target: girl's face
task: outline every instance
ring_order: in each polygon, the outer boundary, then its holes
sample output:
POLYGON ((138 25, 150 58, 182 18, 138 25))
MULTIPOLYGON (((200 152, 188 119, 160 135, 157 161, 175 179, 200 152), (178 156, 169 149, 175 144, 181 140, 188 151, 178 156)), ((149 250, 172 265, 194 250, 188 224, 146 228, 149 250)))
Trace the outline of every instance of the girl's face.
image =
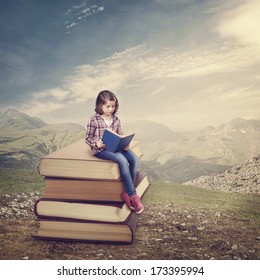
POLYGON ((103 116, 107 117, 111 117, 113 114, 115 110, 116 106, 116 101, 113 101, 107 100, 105 104, 103 104, 101 108, 103 112, 103 116))

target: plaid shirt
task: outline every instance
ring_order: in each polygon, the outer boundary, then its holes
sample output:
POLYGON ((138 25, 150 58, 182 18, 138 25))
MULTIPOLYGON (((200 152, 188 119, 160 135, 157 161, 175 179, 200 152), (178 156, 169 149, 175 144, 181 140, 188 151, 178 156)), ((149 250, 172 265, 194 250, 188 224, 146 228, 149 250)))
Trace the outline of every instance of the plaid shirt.
MULTIPOLYGON (((89 145, 92 151, 92 155, 96 154, 96 153, 101 151, 105 148, 98 148, 96 144, 98 140, 102 138, 104 131, 107 127, 107 126, 103 118, 97 113, 91 117, 88 122, 87 127, 85 142, 89 145)), ((112 124, 111 122, 110 128, 117 133, 121 135, 123 134, 121 126, 121 123, 119 119, 116 115, 113 115, 112 124)))

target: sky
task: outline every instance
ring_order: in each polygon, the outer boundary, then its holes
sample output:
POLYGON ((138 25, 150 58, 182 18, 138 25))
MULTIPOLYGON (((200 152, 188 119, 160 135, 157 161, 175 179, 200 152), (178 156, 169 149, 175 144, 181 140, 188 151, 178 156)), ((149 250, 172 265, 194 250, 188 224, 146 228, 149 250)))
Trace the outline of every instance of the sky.
POLYGON ((95 99, 100 90, 109 89, 117 95, 120 105, 119 116, 123 123, 144 119, 163 123, 174 130, 185 131, 203 128, 208 125, 218 125, 239 117, 247 119, 260 119, 260 2, 256 0, 135 0, 128 1, 116 0, 11 0, 0 0, 0 111, 15 108, 32 116, 36 116, 49 123, 74 122, 85 125, 90 116, 94 114, 95 99))

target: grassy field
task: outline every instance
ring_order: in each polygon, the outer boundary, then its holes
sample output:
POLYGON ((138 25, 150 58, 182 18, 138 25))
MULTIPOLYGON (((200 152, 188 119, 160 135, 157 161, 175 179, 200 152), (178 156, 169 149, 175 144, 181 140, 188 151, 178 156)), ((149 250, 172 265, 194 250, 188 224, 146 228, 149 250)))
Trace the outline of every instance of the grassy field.
POLYGON ((42 191, 42 190, 44 186, 44 181, 36 169, 13 169, 3 168, 1 169, 0 170, 0 194, 24 193, 22 192, 27 193, 33 191, 42 191))
MULTIPOLYGON (((260 228, 260 197, 246 195, 233 193, 227 193, 199 188, 184 186, 172 183, 166 183, 161 181, 159 182, 152 182, 150 189, 145 196, 144 202, 150 204, 157 204, 166 205, 170 203, 179 207, 190 209, 195 208, 209 209, 217 212, 235 214, 238 219, 247 219, 252 225, 260 228)), ((37 191, 42 192, 44 185, 44 179, 39 175, 37 170, 25 169, 0 169, 0 195, 3 194, 20 193, 25 192, 37 191)))
POLYGON ((234 193, 228 193, 187 186, 179 185, 171 183, 159 182, 153 182, 150 191, 148 191, 144 201, 148 203, 160 203, 166 205, 171 203, 177 207, 184 206, 182 207, 187 209, 198 208, 207 209, 222 213, 235 214, 238 219, 242 219, 249 220, 252 225, 260 228, 260 197, 246 195, 234 193))

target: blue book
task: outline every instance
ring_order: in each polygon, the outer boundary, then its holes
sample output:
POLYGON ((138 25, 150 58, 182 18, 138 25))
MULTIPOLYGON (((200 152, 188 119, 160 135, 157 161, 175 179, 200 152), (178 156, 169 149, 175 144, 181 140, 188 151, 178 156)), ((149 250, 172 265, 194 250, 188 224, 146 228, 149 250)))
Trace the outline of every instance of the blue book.
POLYGON ((110 129, 105 129, 104 134, 103 132, 102 140, 105 145, 105 149, 112 152, 118 152, 124 150, 125 147, 129 145, 133 138, 135 134, 121 135, 118 134, 110 129))

